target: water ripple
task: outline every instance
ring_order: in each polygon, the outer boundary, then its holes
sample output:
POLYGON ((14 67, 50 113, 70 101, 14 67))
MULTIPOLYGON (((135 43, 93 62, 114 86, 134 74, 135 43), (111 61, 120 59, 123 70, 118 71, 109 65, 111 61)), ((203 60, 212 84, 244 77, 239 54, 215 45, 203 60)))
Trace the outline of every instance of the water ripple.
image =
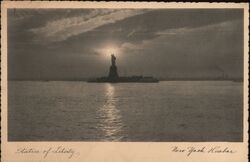
POLYGON ((105 136, 106 137, 102 140, 106 140, 110 141, 110 140, 114 141, 118 141, 122 139, 123 137, 120 135, 123 127, 123 124, 121 118, 120 110, 118 109, 117 109, 116 105, 118 101, 118 98, 115 97, 115 88, 114 86, 110 84, 106 84, 105 87, 105 99, 106 99, 104 104, 98 111, 98 118, 100 121, 98 125, 100 129, 104 132, 105 136))

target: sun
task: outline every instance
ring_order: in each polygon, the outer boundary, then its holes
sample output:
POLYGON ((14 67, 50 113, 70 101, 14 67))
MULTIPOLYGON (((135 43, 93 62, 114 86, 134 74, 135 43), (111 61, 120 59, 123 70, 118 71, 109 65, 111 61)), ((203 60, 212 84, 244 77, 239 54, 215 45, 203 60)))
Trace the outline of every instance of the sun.
POLYGON ((110 45, 111 46, 102 47, 104 48, 100 49, 100 52, 102 56, 106 59, 110 59, 111 55, 114 54, 116 56, 120 55, 118 54, 120 53, 119 48, 118 48, 115 46, 110 45))
POLYGON ((107 47, 106 50, 106 52, 108 55, 113 54, 117 54, 118 53, 118 49, 115 47, 107 47))

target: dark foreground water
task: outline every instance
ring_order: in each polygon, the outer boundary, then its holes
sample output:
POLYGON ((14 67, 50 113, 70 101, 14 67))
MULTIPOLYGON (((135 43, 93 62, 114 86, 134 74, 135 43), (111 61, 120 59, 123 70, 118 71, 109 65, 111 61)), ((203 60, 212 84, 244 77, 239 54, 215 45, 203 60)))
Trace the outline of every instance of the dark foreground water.
POLYGON ((8 100, 8 137, 10 141, 242 141, 243 129, 243 83, 224 81, 169 81, 157 83, 123 83, 119 84, 97 83, 52 81, 50 82, 9 81, 8 100))

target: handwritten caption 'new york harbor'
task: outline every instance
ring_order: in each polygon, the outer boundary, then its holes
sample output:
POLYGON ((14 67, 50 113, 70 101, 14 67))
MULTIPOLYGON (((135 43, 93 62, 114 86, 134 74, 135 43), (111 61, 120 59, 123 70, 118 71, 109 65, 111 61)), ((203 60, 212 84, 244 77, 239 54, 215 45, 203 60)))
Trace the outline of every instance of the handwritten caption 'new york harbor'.
POLYGON ((177 146, 173 146, 171 151, 175 153, 182 153, 188 155, 186 156, 191 156, 191 155, 199 153, 216 154, 232 154, 236 153, 236 150, 233 150, 228 147, 215 146, 209 147, 204 146, 200 147, 192 147, 194 146, 190 147, 182 148, 177 146))

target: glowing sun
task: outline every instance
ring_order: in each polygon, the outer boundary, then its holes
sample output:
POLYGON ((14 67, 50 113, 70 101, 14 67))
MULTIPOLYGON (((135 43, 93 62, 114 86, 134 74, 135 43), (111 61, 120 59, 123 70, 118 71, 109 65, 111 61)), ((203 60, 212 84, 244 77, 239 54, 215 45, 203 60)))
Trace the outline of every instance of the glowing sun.
POLYGON ((110 59, 111 55, 114 54, 116 56, 120 55, 119 54, 119 49, 117 47, 113 46, 109 46, 102 48, 100 51, 102 56, 106 59, 110 59))

